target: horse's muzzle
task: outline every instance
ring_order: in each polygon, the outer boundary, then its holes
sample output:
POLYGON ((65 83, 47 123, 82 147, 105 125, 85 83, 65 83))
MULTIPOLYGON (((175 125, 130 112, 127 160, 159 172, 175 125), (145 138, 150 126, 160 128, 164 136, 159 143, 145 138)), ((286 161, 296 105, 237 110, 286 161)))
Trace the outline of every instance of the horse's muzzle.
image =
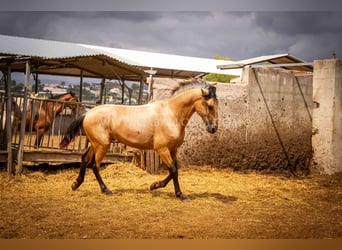
POLYGON ((218 127, 219 126, 215 126, 214 124, 214 126, 210 124, 207 125, 207 130, 208 132, 213 134, 214 133, 217 131, 218 127))

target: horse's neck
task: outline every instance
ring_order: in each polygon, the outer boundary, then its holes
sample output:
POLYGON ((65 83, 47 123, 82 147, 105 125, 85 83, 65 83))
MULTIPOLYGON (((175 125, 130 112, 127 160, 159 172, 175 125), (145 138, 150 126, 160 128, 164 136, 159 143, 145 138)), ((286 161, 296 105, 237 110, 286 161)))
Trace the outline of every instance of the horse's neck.
POLYGON ((41 105, 42 105, 42 109, 46 109, 45 110, 46 115, 51 116, 51 117, 56 116, 61 113, 61 112, 63 109, 63 105, 62 103, 47 101, 43 101, 41 105))
POLYGON ((63 109, 63 104, 61 103, 54 103, 56 104, 51 103, 52 107, 54 110, 55 116, 57 116, 63 109))
POLYGON ((186 91, 175 96, 170 98, 168 101, 170 107, 174 112, 174 113, 177 117, 177 121, 182 121, 185 126, 195 111, 195 103, 199 100, 200 100, 202 96, 201 91, 200 89, 192 89, 187 91, 186 91))

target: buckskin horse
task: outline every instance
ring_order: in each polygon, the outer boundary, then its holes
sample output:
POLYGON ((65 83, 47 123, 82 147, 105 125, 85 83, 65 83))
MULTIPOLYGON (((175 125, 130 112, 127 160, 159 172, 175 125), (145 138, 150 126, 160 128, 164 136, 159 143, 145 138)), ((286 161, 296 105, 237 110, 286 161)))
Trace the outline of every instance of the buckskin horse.
POLYGON ((216 95, 216 86, 209 84, 203 80, 199 79, 191 79, 180 82, 169 99, 152 102, 148 104, 137 106, 128 106, 107 104, 98 106, 91 109, 82 115, 72 123, 67 130, 60 144, 60 148, 65 148, 73 139, 82 126, 87 138, 91 144, 82 156, 79 175, 76 180, 72 185, 72 190, 76 190, 83 182, 87 166, 91 166, 102 192, 106 194, 112 194, 103 181, 99 171, 101 162, 105 155, 113 138, 129 146, 139 149, 153 149, 158 153, 163 163, 167 165, 169 172, 168 176, 163 180, 152 183, 150 190, 158 189, 167 185, 172 178, 175 190, 175 195, 182 200, 187 198, 181 191, 178 179, 177 150, 179 146, 183 143, 185 134, 185 129, 192 115, 196 112, 203 120, 209 133, 215 133, 218 128, 218 101, 216 95))
MULTIPOLYGON (((34 145, 35 148, 40 148, 41 140, 45 132, 50 128, 53 121, 56 116, 60 114, 65 107, 68 107, 74 111, 81 108, 73 102, 79 102, 78 97, 71 91, 66 93, 55 95, 50 98, 52 100, 38 99, 33 100, 32 105, 28 105, 28 109, 26 113, 26 121, 25 130, 30 131, 32 130, 37 132, 36 139, 34 145)), ((20 130, 21 117, 18 122, 18 127, 20 130)))

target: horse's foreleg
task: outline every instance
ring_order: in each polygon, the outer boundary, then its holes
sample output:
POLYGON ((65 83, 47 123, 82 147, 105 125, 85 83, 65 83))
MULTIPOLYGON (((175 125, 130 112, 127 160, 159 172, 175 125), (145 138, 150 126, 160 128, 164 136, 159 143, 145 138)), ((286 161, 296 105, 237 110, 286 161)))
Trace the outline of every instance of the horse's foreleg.
POLYGON ((107 195, 111 195, 113 194, 111 190, 109 190, 103 181, 99 171, 101 164, 102 159, 103 159, 107 152, 109 145, 104 145, 106 146, 98 146, 95 150, 95 164, 93 164, 93 172, 100 186, 102 193, 104 193, 107 195))
POLYGON ((37 131, 36 140, 34 142, 34 148, 39 148, 40 144, 41 139, 42 141, 43 134, 39 132, 41 131, 39 130, 37 131))
POLYGON ((164 180, 155 182, 150 186, 150 190, 158 189, 159 188, 164 187, 168 184, 171 179, 173 179, 176 197, 181 198, 179 199, 184 200, 188 198, 181 192, 179 183, 178 178, 178 166, 176 156, 176 151, 172 153, 172 157, 170 151, 166 148, 164 149, 158 150, 158 152, 163 162, 167 165, 169 172, 169 174, 164 180))
POLYGON ((41 129, 38 128, 37 130, 36 139, 34 143, 34 148, 38 148, 40 147, 42 136, 43 138, 44 131, 45 130, 41 129))
POLYGON ((93 149, 90 147, 89 146, 85 153, 82 154, 82 159, 80 167, 80 171, 78 176, 76 180, 72 185, 72 190, 76 190, 84 181, 84 180, 86 169, 90 164, 93 164, 94 166, 95 158, 95 157, 93 149))

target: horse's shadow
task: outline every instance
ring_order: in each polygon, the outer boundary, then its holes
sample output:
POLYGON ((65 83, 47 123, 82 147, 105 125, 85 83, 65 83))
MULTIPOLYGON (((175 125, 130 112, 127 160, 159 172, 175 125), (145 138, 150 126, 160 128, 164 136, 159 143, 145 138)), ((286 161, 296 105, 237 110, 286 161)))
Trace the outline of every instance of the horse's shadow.
MULTIPOLYGON (((237 197, 233 196, 229 196, 218 193, 202 192, 204 193, 192 193, 186 194, 190 201, 199 199, 203 199, 214 198, 219 201, 223 203, 227 203, 237 201, 237 197)), ((153 198, 154 197, 167 198, 175 198, 175 194, 171 192, 164 192, 161 190, 155 190, 151 191, 147 189, 117 189, 115 190, 114 191, 114 195, 121 195, 126 193, 147 194, 151 194, 153 198)))
POLYGON ((224 195, 219 193, 213 193, 206 192, 202 193, 194 193, 187 195, 190 199, 190 200, 195 199, 199 199, 214 198, 219 201, 223 203, 227 203, 235 201, 237 201, 237 197, 233 196, 224 195))

